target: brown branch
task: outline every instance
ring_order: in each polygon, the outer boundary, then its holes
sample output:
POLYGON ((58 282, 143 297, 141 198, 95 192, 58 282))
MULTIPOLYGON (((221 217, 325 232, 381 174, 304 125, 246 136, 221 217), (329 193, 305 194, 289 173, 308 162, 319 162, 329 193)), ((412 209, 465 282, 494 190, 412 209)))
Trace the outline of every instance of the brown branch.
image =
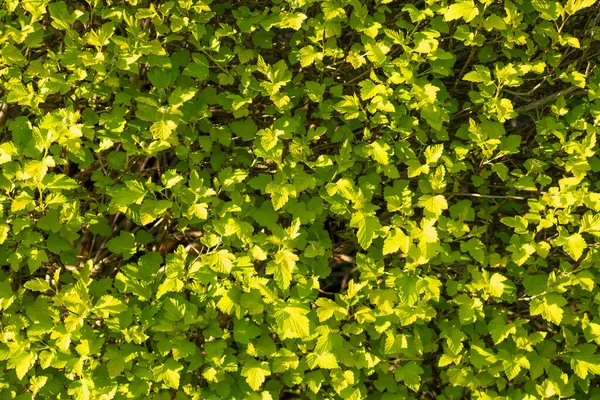
POLYGON ((445 195, 450 196, 465 196, 482 198, 495 199, 505 199, 522 200, 526 200, 529 198, 521 196, 501 195, 489 195, 474 193, 448 193, 445 195))
POLYGON ((546 96, 540 99, 518 108, 513 110, 519 114, 527 112, 555 101, 562 96, 566 96, 570 94, 580 94, 587 93, 587 89, 582 89, 576 86, 571 86, 567 88, 555 93, 546 96))

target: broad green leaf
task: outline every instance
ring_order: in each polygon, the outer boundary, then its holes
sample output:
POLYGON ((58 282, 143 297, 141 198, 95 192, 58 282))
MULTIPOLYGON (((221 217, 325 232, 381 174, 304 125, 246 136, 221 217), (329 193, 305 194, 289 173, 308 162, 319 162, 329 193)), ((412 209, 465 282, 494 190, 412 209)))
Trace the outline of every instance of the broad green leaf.
POLYGON ((475 18, 479 14, 479 10, 475 4, 472 0, 461 0, 449 6, 447 10, 444 14, 444 21, 451 21, 462 18, 467 22, 469 22, 475 18))
POLYGON ((266 273, 273 274, 278 286, 283 289, 288 289, 292 278, 292 274, 296 266, 296 262, 299 259, 297 255, 288 250, 280 250, 275 256, 275 260, 267 265, 266 273))
POLYGON ((15 356, 10 358, 7 363, 7 367, 10 369, 15 369, 16 374, 18 379, 23 379, 28 372, 32 369, 38 356, 34 353, 25 351, 21 351, 15 356))
POLYGON ((553 21, 558 20, 561 14, 562 8, 559 2, 543 0, 532 0, 531 3, 534 8, 540 13, 540 17, 546 20, 553 21))
POLYGON ((442 214, 444 210, 448 209, 448 205, 447 201, 443 195, 424 195, 419 198, 419 206, 423 207, 427 212, 432 214, 434 217, 438 217, 442 214))
POLYGON ((593 214, 588 212, 584 214, 581 220, 580 228, 579 229, 579 233, 588 232, 593 233, 600 234, 600 214, 593 215, 593 214))
POLYGON ((300 307, 291 305, 282 308, 276 312, 275 316, 276 318, 279 330, 282 334, 282 338, 303 338, 309 336, 310 332, 310 320, 306 315, 308 311, 300 307))
POLYGON ((313 369, 317 368, 330 369, 340 368, 339 367, 337 360, 334 354, 327 352, 322 353, 309 353, 306 358, 307 363, 309 368, 313 369))
POLYGON ((581 379, 586 379, 589 373, 596 375, 600 375, 600 355, 596 354, 596 346, 587 344, 581 346, 579 352, 570 355, 570 366, 581 379))
POLYGON ((480 240, 475 238, 471 238, 466 242, 461 244, 461 251, 468 252, 471 257, 480 263, 484 265, 486 251, 485 250, 485 246, 480 240))
POLYGON ((233 261, 235 260, 235 256, 225 249, 221 249, 214 252, 206 256, 206 260, 211 269, 218 273, 226 274, 230 273, 233 266, 233 261))
POLYGON ((107 318, 111 315, 121 313, 127 310, 127 304, 111 295, 104 295, 97 301, 93 309, 95 313, 103 318, 107 318))
POLYGON ((435 144, 437 145, 432 145, 427 147, 424 153, 426 159, 426 163, 428 164, 432 164, 438 161, 443 154, 444 149, 442 144, 435 144))
POLYGON ((274 182, 270 182, 264 190, 271 195, 271 200, 273 204, 273 209, 278 210, 285 206, 289 200, 290 197, 296 197, 296 190, 294 186, 286 183, 274 182))
POLYGON ((335 104, 334 108, 340 113, 344 115, 345 118, 349 120, 359 118, 362 114, 360 102, 359 98, 354 94, 353 96, 347 95, 343 96, 343 100, 342 100, 335 104))
POLYGON ((383 254, 385 255, 394 253, 400 250, 404 253, 407 254, 411 243, 411 239, 399 228, 393 230, 386 238, 384 242, 383 250, 383 254))
POLYGON ((314 63, 318 60, 322 59, 323 54, 317 51, 311 44, 302 48, 299 53, 300 55, 300 61, 301 67, 305 68, 309 66, 314 63))
POLYGON ((241 373, 242 376, 246 377, 246 381, 251 388, 255 391, 259 390, 265 381, 266 377, 270 376, 271 374, 268 363, 264 361, 250 360, 243 366, 241 373))
POLYGON ((566 305, 567 303, 563 296, 556 294, 552 294, 531 300, 530 305, 530 312, 532 316, 541 315, 544 319, 557 325, 560 325, 564 314, 562 307, 566 305))
POLYGON ((489 287, 489 291, 492 296, 496 297, 500 297, 503 295, 505 287, 504 281, 506 281, 506 277, 498 273, 493 273, 490 279, 489 287))
POLYGON ((170 95, 168 100, 169 104, 174 107, 178 107, 190 100, 196 95, 198 91, 193 88, 182 89, 181 87, 176 87, 174 91, 170 95))
POLYGON ((506 353, 503 361, 502 362, 503 368, 508 379, 511 380, 517 377, 520 372, 522 368, 530 368, 530 364, 527 358, 522 354, 514 355, 514 356, 505 351, 500 353, 506 353))
POLYGON ((563 246, 563 248, 568 255, 574 260, 576 261, 582 256, 583 252, 587 247, 587 243, 580 233, 575 233, 566 239, 566 243, 563 246))
POLYGON ((131 232, 121 231, 118 237, 114 237, 107 242, 106 246, 111 252, 119 254, 126 260, 132 257, 135 253, 137 251, 134 236, 131 232))
POLYGON ((146 190, 144 189, 142 185, 136 182, 127 182, 127 186, 117 189, 113 197, 113 201, 117 204, 124 205, 141 204, 146 194, 146 190))
POLYGON ((40 292, 44 292, 52 289, 50 285, 47 281, 40 278, 36 278, 31 280, 30 280, 23 285, 25 288, 34 291, 40 292))
POLYGON ((75 180, 62 174, 48 174, 42 179, 42 183, 44 184, 47 189, 75 189, 80 186, 75 180))
POLYGON ((161 366, 154 368, 155 378, 159 381, 161 381, 169 388, 177 390, 180 384, 181 375, 180 371, 184 368, 180 363, 171 358, 170 358, 161 366))
POLYGON ((512 323, 507 324, 505 320, 501 317, 497 317, 488 323, 488 327, 495 345, 501 343, 505 340, 511 335, 516 333, 516 325, 512 323))
POLYGON ((391 148, 387 144, 381 141, 374 141, 370 146, 371 151, 371 155, 375 161, 386 166, 389 162, 388 150, 391 148))
POLYGON ((418 391, 420 387, 421 381, 420 375, 424 373, 424 371, 415 361, 411 361, 406 364, 402 366, 395 369, 394 374, 397 381, 403 381, 405 385, 409 387, 413 391, 418 391))
POLYGON ((73 14, 70 13, 66 4, 62 1, 49 4, 48 9, 52 18, 52 25, 56 28, 62 30, 71 30, 76 18, 73 14))
POLYGON ((8 237, 8 232, 9 234, 10 229, 9 225, 5 224, 0 224, 0 245, 1 245, 5 242, 8 237))
POLYGON ((571 15, 585 8, 590 7, 596 3, 596 1, 594 0, 568 0, 566 5, 564 8, 567 14, 571 15))
POLYGON ((234 338, 236 342, 244 344, 248 344, 250 340, 260 335, 261 331, 259 327, 252 323, 247 320, 242 319, 234 322, 234 338))
POLYGON ((373 216, 366 216, 361 212, 356 212, 352 217, 350 222, 350 226, 358 228, 357 235, 358 241, 360 245, 364 250, 368 249, 371 244, 373 240, 376 236, 378 231, 382 228, 381 224, 377 218, 373 216))
POLYGON ((334 316, 337 320, 341 320, 348 315, 348 311, 343 307, 339 306, 335 301, 325 298, 319 298, 315 303, 318 307, 316 311, 320 323, 327 320, 334 316))
POLYGON ((0 310, 5 310, 9 308, 16 298, 12 290, 11 286, 11 282, 7 279, 0 281, 0 310))

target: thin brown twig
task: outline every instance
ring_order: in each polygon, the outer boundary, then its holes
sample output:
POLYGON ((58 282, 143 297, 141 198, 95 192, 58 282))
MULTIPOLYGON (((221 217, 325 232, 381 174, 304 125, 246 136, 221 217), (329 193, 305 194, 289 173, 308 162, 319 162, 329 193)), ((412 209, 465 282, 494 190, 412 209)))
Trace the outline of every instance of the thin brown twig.
POLYGON ((340 295, 347 287, 347 283, 350 276, 350 275, 358 270, 358 266, 356 266, 354 267, 346 273, 341 283, 340 291, 340 295))
POLYGON ((103 249, 105 248, 106 244, 114 235, 116 231, 116 223, 121 212, 117 212, 114 217, 111 226, 111 235, 107 236, 101 244, 96 253, 94 257, 94 264, 98 263, 100 254, 103 249))
POLYGON ((557 100, 559 97, 568 95, 573 93, 577 94, 582 93, 587 93, 587 89, 582 89, 576 86, 570 86, 570 87, 546 96, 538 100, 532 102, 528 104, 517 108, 514 111, 519 114, 524 113, 553 102, 557 100))
POLYGON ((445 195, 450 196, 465 196, 482 198, 497 199, 503 199, 524 200, 528 200, 528 198, 526 197, 521 196, 501 195, 489 195, 474 193, 448 193, 445 195))
POLYGON ((359 79, 365 75, 371 72, 371 69, 369 69, 348 81, 344 83, 344 85, 348 85, 359 79))

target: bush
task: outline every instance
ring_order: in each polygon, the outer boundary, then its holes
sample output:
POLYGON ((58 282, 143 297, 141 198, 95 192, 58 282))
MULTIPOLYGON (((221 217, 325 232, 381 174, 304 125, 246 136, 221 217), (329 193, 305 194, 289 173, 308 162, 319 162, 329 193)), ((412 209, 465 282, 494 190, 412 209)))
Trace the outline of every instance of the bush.
POLYGON ((596 155, 600 108, 600 3, 593 0, 438 1, 280 0, 275 1, 145 0, 30 1, 6 0, 0 5, 0 202, 0 399, 483 399, 600 398, 600 294, 600 160, 596 155))

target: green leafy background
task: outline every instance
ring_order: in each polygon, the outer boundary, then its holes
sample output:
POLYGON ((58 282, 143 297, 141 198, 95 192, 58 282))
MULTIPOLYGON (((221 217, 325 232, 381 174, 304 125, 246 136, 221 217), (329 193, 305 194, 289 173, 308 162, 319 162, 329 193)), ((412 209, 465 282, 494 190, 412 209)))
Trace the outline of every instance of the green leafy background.
POLYGON ((600 111, 600 3, 593 0, 438 1, 342 0, 205 1, 91 0, 83 1, 3 0, 0 7, 0 399, 487 399, 600 398, 600 294, 600 163, 597 140, 600 111))

